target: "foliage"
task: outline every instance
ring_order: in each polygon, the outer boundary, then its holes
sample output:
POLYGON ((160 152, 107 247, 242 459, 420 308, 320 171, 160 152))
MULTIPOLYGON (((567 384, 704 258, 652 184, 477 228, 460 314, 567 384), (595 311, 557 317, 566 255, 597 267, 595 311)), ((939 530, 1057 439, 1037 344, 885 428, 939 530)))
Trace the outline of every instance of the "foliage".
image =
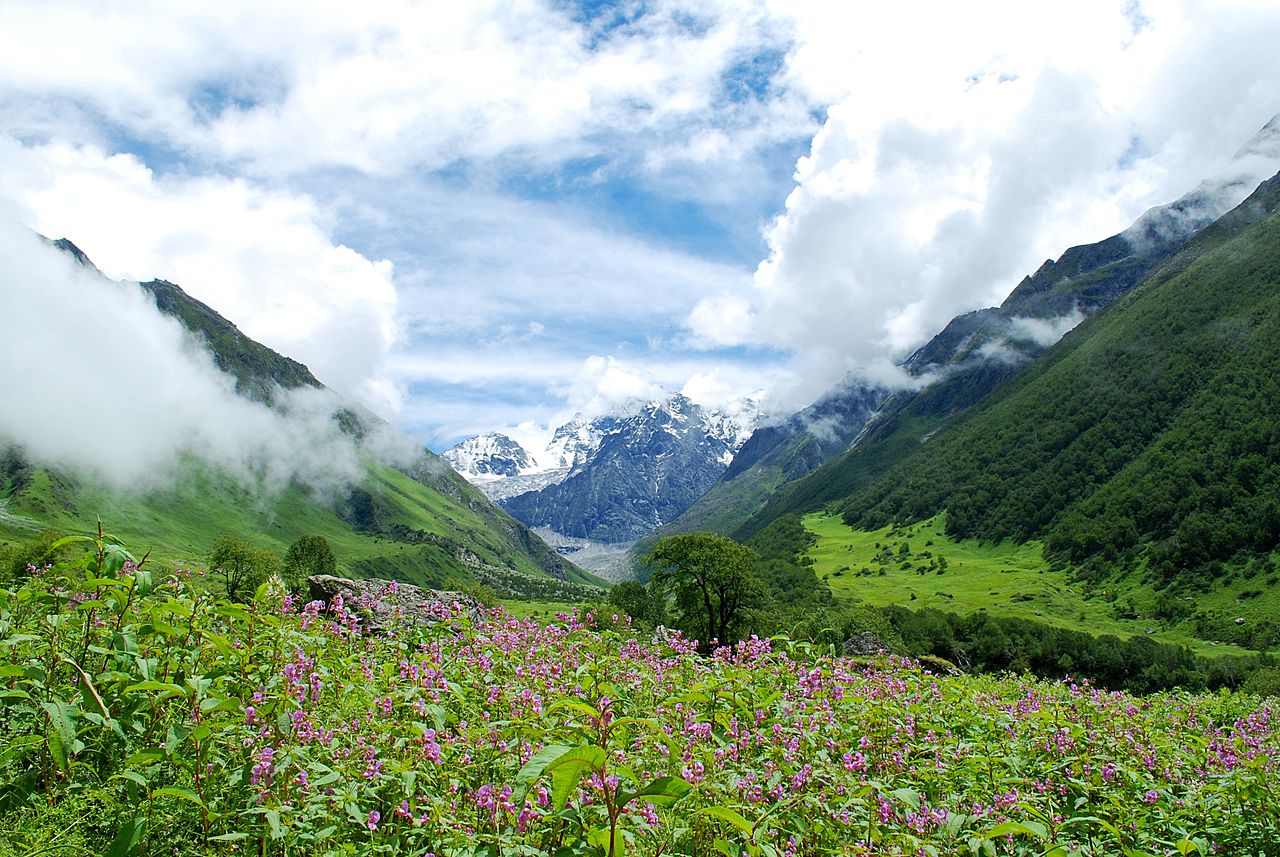
MULTIPOLYGON (((649 646, 567 613, 548 625, 514 619, 499 609, 480 616, 441 609, 438 622, 372 637, 342 604, 234 604, 190 587, 182 571, 161 582, 109 535, 84 540, 89 552, 0 593, 0 852, 132 855, 521 855, 863 855, 1268 854, 1280 850, 1280 737, 1272 712, 1250 696, 1169 694, 1140 699, 1078 683, 930 675, 911 662, 889 660, 878 669, 816 654, 808 645, 755 639, 701 657, 677 634, 668 645, 649 646)), ((390 582, 373 610, 396 610, 395 584, 390 582)))
POLYGON ((58 534, 52 531, 42 531, 34 536, 0 548, 0 583, 20 580, 27 574, 29 569, 43 567, 54 559, 55 550, 53 546, 58 540, 58 534))
POLYGON ((337 567, 336 556, 324 536, 316 534, 308 534, 299 537, 291 544, 284 558, 282 569, 282 577, 291 590, 297 592, 305 586, 308 577, 319 575, 335 575, 337 567))
POLYGON ((711 533, 702 532, 673 535, 663 538, 652 549, 644 561, 657 568, 650 582, 673 594, 679 628, 708 646, 713 643, 733 640, 747 611, 761 604, 766 593, 756 569, 759 557, 754 551, 726 537, 711 533))
POLYGON ((269 577, 280 569, 280 560, 272 551, 262 548, 254 548, 230 534, 225 534, 217 540, 207 559, 212 576, 221 582, 228 599, 245 601, 269 577))
POLYGON ((651 585, 632 580, 618 583, 609 590, 608 599, 609 605, 623 612, 633 620, 639 628, 651 630, 666 622, 666 599, 659 583, 651 585))
POLYGON ((1236 553, 1266 554, 1280 544, 1280 450, 1273 416, 1280 406, 1280 303, 1280 215, 1238 233, 1211 234, 1086 326, 953 427, 924 445, 847 502, 843 515, 850 524, 864 528, 920 519, 946 509, 948 533, 960 539, 1044 538, 1048 556, 1080 566, 1095 578, 1144 558, 1160 580, 1208 588, 1236 553))

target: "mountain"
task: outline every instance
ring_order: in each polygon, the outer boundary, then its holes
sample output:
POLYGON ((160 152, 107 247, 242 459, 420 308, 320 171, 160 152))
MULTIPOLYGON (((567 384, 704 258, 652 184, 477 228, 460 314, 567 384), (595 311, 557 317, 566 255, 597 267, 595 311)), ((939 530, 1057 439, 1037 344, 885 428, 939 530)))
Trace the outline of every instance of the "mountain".
POLYGON ((759 425, 745 440, 724 472, 709 489, 675 519, 636 545, 635 555, 643 554, 653 539, 669 534, 702 530, 726 533, 759 510, 780 486, 805 476, 847 448, 877 411, 887 396, 887 391, 849 375, 843 383, 809 406, 781 421, 759 425))
POLYGON ((1227 214, 1205 228, 1129 292, 1086 321, 974 406, 933 426, 926 443, 910 423, 858 446, 797 484, 791 508, 815 508, 820 499, 837 499, 847 524, 862 530, 945 515, 947 534, 955 538, 1041 540, 1049 560, 1069 566, 1089 585, 1121 590, 1131 577, 1179 595, 1233 588, 1232 616, 1200 616, 1198 635, 1266 648, 1280 642, 1280 625, 1268 611, 1280 581, 1280 242, 1280 177, 1279 173, 1227 214))
POLYGON ((493 433, 474 437, 464 441, 442 453, 442 458, 461 475, 479 477, 513 477, 531 468, 533 461, 521 445, 507 435, 493 433))
POLYGON ((511 514, 533 527, 547 527, 564 536, 613 544, 631 542, 679 515, 725 471, 744 437, 755 412, 749 406, 732 415, 703 408, 681 395, 673 395, 665 401, 635 402, 622 414, 588 422, 578 419, 557 431, 550 448, 559 451, 558 463, 572 462, 562 480, 539 489, 504 498, 501 503, 511 514))
POLYGON ((722 527, 740 536, 750 535, 781 515, 848 495, 930 438, 951 418, 965 411, 1023 371, 1073 327, 1116 301, 1170 260, 1202 230, 1240 204, 1263 181, 1280 169, 1280 118, 1278 114, 1196 188, 1171 203, 1148 210, 1126 230, 1094 244, 1073 247, 1022 280, 1001 305, 960 315, 900 364, 921 382, 919 387, 890 394, 857 439, 863 450, 844 464, 828 467, 801 482, 783 484, 753 516, 722 527))
MULTIPOLYGON (((158 560, 199 564, 219 535, 228 532, 281 552, 300 535, 316 532, 329 540, 347 574, 385 577, 439 588, 481 581, 501 592, 572 598, 589 594, 601 582, 552 550, 527 528, 492 503, 436 456, 400 435, 395 445, 409 452, 381 460, 361 439, 395 432, 365 408, 333 398, 332 424, 362 450, 363 477, 329 497, 294 482, 275 495, 265 495, 194 459, 174 485, 140 492, 119 492, 81 473, 35 465, 26 459, 18 445, 0 443, 0 538, 20 539, 35 529, 85 530, 100 519, 131 544, 151 549, 158 560)), ((214 310, 165 280, 139 284, 161 312, 176 319, 210 352, 217 367, 233 378, 236 394, 278 408, 293 390, 324 388, 306 367, 252 340, 214 310)), ((97 269, 73 243, 63 239, 52 243, 95 274, 97 269)))

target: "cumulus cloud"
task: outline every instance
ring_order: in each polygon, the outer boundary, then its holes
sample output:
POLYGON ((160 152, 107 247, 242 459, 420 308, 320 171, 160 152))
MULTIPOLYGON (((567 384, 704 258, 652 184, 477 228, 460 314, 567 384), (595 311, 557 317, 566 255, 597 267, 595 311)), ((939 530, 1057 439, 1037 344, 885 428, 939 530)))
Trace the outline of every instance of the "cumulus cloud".
POLYGON ((394 174, 410 167, 437 168, 464 157, 491 158, 512 152, 538 163, 598 152, 603 133, 693 126, 702 130, 670 141, 673 152, 688 148, 685 136, 712 136, 733 124, 761 125, 754 114, 718 109, 724 71, 762 47, 782 44, 770 12, 762 3, 664 1, 650 4, 621 25, 608 9, 575 13, 567 4, 532 2, 417 3, 406 0, 366 3, 283 0, 266 5, 245 0, 163 7, 136 0, 102 6, 63 0, 16 1, 6 7, 6 28, 0 38, 0 73, 22 113, 9 119, 33 130, 96 113, 136 134, 271 175, 336 165, 371 173, 394 174), (708 113, 725 114, 712 124, 708 113))
MULTIPOLYGON (((0 338, 0 445, 15 445, 34 461, 94 474, 120 489, 147 490, 171 485, 193 460, 213 466, 262 494, 275 493, 295 479, 326 496, 362 479, 361 452, 332 418, 341 403, 330 391, 307 389, 283 394, 278 411, 236 395, 233 380, 215 367, 209 354, 177 321, 161 314, 137 283, 110 281, 85 268, 5 214, 0 216, 0 255, 7 261, 0 277, 0 315, 5 321, 5 335, 0 338)), ((406 447, 376 428, 368 438, 368 451, 403 459, 406 447)))
POLYGON ((815 395, 850 370, 900 360, 960 312, 998 303, 1023 275, 1074 244, 1099 240, 1124 228, 1148 206, 1169 201, 1190 189, 1280 108, 1280 71, 1269 58, 1280 31, 1280 12, 1257 4, 1227 4, 1215 11, 1194 3, 1170 2, 1131 7, 993 3, 980 15, 967 5, 866 5, 792 4, 797 38, 786 72, 791 85, 832 106, 808 153, 797 162, 794 188, 766 233, 769 249, 750 287, 703 297, 685 319, 693 338, 715 346, 763 342, 791 351, 806 394, 815 395))
POLYGON ((145 281, 157 277, 175 282, 237 324, 249 336, 306 364, 325 384, 386 416, 393 416, 400 405, 400 389, 386 376, 384 362, 398 335, 397 295, 390 261, 373 261, 329 238, 324 215, 308 195, 266 189, 242 179, 159 177, 132 155, 110 155, 94 147, 56 143, 28 148, 0 137, 0 190, 17 200, 25 223, 42 233, 71 238, 110 277, 145 281))
POLYGON ((19 197, 29 226, 77 240, 114 276, 171 278, 236 321, 248 334, 310 365, 321 379, 434 441, 527 420, 542 424, 592 388, 590 356, 613 361, 675 390, 712 371, 759 378, 792 406, 805 405, 850 370, 893 384, 907 383, 893 363, 959 312, 998 302, 1023 275, 1068 247, 1119 231, 1148 207, 1177 198, 1280 107, 1277 9, 1265 0, 1155 0, 1109 4, 961 3, 833 4, 824 0, 668 0, 631 4, 295 0, 174 4, 9 0, 0 46, 0 189, 19 197))

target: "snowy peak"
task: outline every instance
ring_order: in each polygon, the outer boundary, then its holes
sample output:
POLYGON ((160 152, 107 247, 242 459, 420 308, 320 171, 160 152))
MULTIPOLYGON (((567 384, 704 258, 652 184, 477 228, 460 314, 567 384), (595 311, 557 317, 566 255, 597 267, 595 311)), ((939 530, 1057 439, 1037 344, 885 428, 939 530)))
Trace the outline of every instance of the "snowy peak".
POLYGON ((489 433, 470 438, 445 451, 442 456, 455 470, 468 479, 479 477, 513 477, 530 468, 532 463, 528 454, 520 444, 505 434, 489 433))
POLYGON ((538 463, 542 469, 574 469, 586 463, 599 447, 602 438, 616 427, 617 418, 612 416, 599 417, 589 420, 579 412, 567 423, 557 428, 542 455, 538 456, 538 463))
POLYGON ((628 542, 673 519, 708 488, 727 468, 760 419, 759 403, 745 398, 722 410, 704 408, 683 394, 673 393, 660 400, 634 399, 623 404, 614 413, 590 418, 580 413, 556 429, 543 451, 528 453, 506 435, 492 434, 470 439, 447 451, 444 456, 460 473, 528 524, 547 527, 564 536, 612 544, 628 542))

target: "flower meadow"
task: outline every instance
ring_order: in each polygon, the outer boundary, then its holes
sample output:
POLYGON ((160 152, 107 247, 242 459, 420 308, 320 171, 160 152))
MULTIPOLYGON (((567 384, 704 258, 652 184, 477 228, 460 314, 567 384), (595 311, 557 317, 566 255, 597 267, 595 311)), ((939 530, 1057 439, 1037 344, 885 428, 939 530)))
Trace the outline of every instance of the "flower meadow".
POLYGON ((805 644, 755 638, 700 656, 694 641, 635 639, 626 621, 583 611, 546 623, 440 605, 434 623, 366 634, 365 616, 401 610, 396 585, 364 603, 306 603, 264 586, 250 605, 223 601, 181 572, 155 576, 110 538, 98 537, 79 561, 34 571, 20 588, 0 592, 0 854, 451 855, 1053 855, 1280 854, 1280 735, 1275 712, 1255 696, 1170 693, 1138 698, 1071 681, 1046 682, 1011 676, 938 676, 905 659, 855 663, 805 644))

